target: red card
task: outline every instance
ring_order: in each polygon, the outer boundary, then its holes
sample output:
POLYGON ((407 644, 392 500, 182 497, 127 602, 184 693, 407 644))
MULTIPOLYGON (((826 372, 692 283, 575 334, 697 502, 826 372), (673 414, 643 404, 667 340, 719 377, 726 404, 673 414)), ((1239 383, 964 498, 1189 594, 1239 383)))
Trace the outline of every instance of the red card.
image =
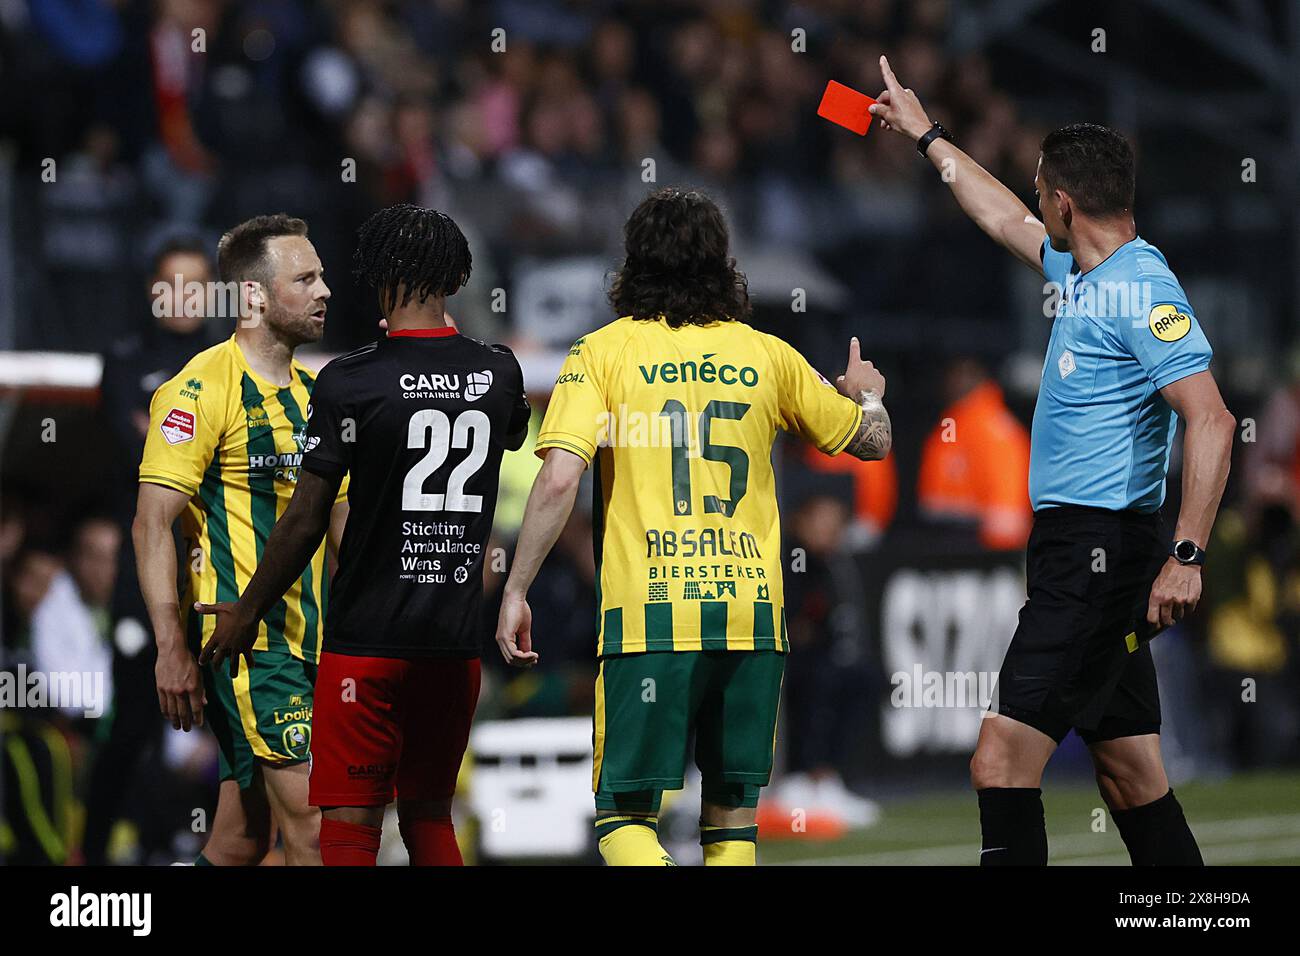
POLYGON ((876 102, 873 98, 832 80, 828 83, 817 111, 818 115, 861 135, 865 135, 871 124, 873 117, 868 111, 869 107, 876 102))

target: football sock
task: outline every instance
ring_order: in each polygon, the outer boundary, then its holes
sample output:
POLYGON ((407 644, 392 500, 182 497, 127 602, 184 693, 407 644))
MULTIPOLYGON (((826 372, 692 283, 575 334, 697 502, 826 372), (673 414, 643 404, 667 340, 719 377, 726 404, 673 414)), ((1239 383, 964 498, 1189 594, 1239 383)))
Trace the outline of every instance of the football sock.
POLYGON ((1172 789, 1159 799, 1144 805, 1124 810, 1112 810, 1111 814, 1128 849, 1132 864, 1136 866, 1203 866, 1204 863, 1195 838, 1187 823, 1180 805, 1172 789))
POLYGON ((399 814, 399 829, 410 856, 411 866, 463 866, 463 860, 457 841, 452 817, 421 817, 411 820, 402 819, 399 814))
POLYGON ((596 825, 601 855, 608 866, 676 866, 675 862, 657 840, 657 817, 627 817, 613 816, 598 819, 596 825))
POLYGON ((701 841, 705 866, 756 866, 756 845, 758 829, 756 825, 732 828, 711 826, 701 823, 701 841))
POLYGON ((323 866, 376 866, 382 831, 380 827, 375 827, 322 818, 320 830, 320 847, 323 866))
POLYGON ((1042 866, 1047 864, 1048 847, 1040 788, 987 788, 978 791, 982 837, 980 866, 1042 866))

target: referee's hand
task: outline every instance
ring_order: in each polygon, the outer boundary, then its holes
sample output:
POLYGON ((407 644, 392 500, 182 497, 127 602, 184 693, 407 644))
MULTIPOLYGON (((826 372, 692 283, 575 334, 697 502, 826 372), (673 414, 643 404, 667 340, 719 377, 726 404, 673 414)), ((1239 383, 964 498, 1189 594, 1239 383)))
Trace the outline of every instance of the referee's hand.
POLYGON ((1183 565, 1172 557, 1167 560, 1153 584, 1148 604, 1147 619, 1150 624, 1161 627, 1168 627, 1195 609, 1201 595, 1201 568, 1195 565, 1183 565))
POLYGON ((916 141, 930 129, 933 124, 912 89, 904 88, 893 72, 886 57, 882 55, 880 59, 881 72, 887 88, 876 97, 877 102, 869 107, 869 112, 878 118, 885 129, 894 130, 916 141))

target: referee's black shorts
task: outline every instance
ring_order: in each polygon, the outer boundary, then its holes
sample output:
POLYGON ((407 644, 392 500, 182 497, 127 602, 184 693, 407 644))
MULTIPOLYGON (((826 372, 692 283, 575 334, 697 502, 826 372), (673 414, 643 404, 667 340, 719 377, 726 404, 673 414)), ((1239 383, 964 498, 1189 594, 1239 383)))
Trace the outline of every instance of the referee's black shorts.
POLYGON ((1087 743, 1159 732, 1160 723, 1159 695, 1149 643, 1132 641, 1128 636, 1143 628, 1152 583, 1169 555, 1158 515, 1070 505, 1037 510, 1027 550, 1027 599, 1000 672, 994 706, 999 713, 1034 727, 1060 743, 1073 727, 1087 743))

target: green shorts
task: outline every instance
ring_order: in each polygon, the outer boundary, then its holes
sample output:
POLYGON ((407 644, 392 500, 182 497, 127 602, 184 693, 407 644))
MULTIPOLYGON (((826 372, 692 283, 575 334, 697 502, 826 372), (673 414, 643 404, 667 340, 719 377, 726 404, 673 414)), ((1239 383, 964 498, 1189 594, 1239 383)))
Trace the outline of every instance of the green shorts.
POLYGON ((220 754, 220 780, 235 779, 243 790, 251 785, 256 761, 277 765, 290 765, 308 760, 310 746, 315 666, 283 652, 254 652, 255 666, 250 670, 242 659, 238 676, 232 680, 227 662, 203 668, 208 704, 204 718, 217 738, 220 754))
POLYGON ((647 652, 607 657, 601 661, 596 687, 593 787, 598 811, 657 812, 663 791, 683 788, 689 740, 694 733, 695 762, 702 774, 703 800, 726 807, 757 807, 759 789, 770 781, 785 654, 777 650, 717 651, 647 652))

